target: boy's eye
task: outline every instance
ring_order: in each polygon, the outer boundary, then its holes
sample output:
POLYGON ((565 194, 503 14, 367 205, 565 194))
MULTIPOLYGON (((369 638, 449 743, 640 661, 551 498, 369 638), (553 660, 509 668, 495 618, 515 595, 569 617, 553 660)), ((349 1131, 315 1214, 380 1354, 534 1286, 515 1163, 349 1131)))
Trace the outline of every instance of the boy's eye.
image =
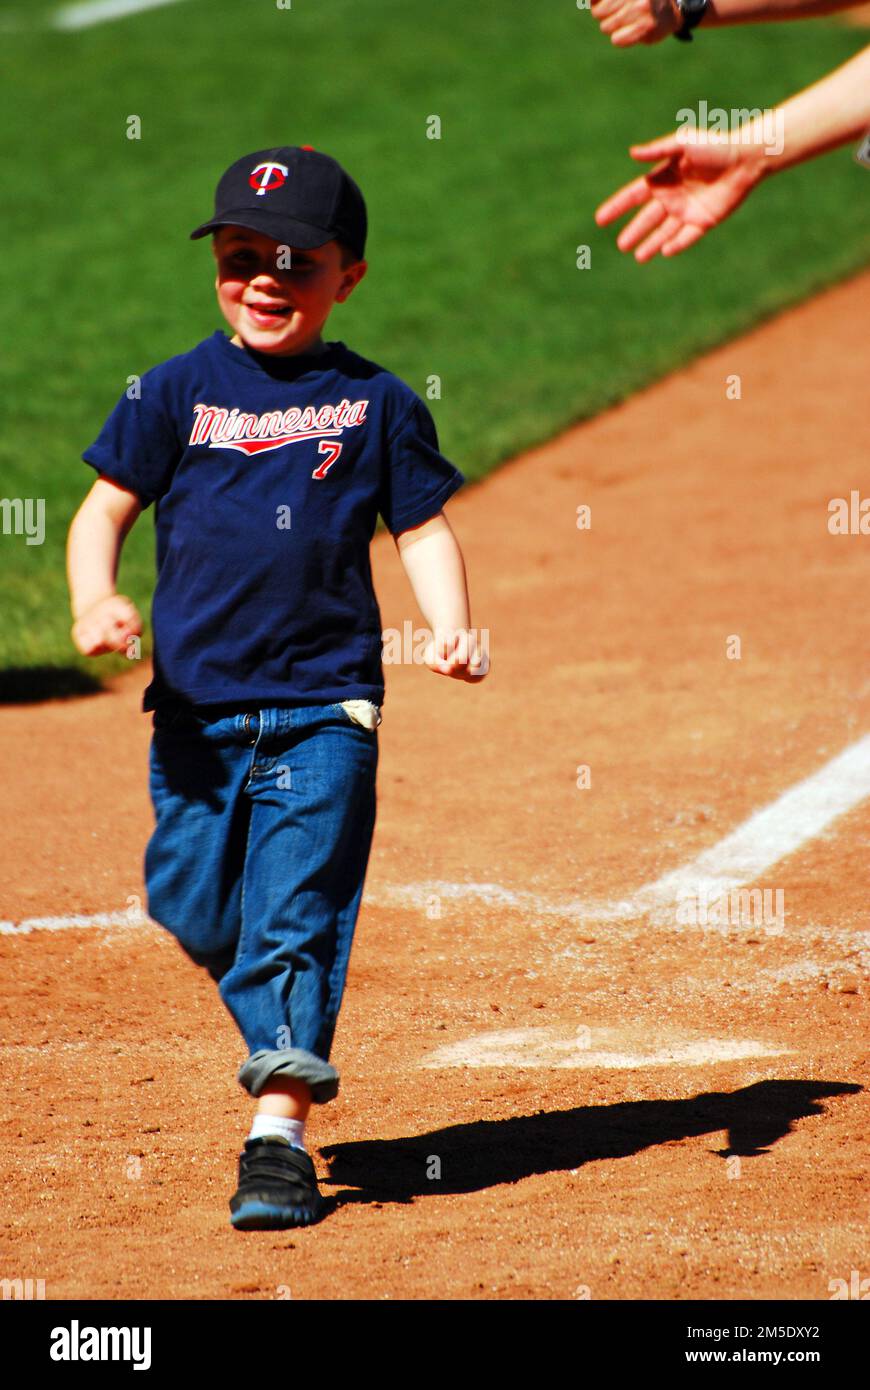
MULTIPOLYGON (((290 265, 280 264, 267 258, 262 264, 264 271, 286 275, 291 274, 295 276, 309 274, 317 268, 315 261, 299 255, 289 257, 290 265)), ((223 257, 224 263, 229 270, 239 272, 249 272, 260 265, 260 257, 250 248, 242 248, 237 250, 226 252, 223 257)))

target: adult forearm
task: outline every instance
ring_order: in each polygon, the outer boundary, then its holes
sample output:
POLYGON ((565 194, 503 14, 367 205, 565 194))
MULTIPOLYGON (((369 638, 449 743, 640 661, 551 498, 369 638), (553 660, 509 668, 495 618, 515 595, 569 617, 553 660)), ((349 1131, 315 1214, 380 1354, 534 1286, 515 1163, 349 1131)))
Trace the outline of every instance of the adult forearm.
MULTIPOLYGON (((775 152, 766 154, 763 167, 766 174, 780 171, 860 138, 870 127, 870 46, 835 71, 785 102, 776 111, 779 138, 775 152)), ((769 141, 763 122, 757 121, 760 142, 769 141)))
POLYGON ((718 27, 743 23, 783 21, 822 16, 855 6, 865 0, 710 0, 707 11, 702 22, 702 28, 718 27))

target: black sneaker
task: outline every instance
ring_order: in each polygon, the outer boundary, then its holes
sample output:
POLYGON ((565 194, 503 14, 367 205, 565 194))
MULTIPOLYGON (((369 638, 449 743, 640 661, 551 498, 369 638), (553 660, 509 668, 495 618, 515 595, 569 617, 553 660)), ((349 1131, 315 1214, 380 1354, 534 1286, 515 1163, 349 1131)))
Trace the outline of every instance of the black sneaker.
POLYGON ((247 1140, 239 1161, 239 1187, 230 1201, 231 1223, 236 1229, 245 1230, 279 1229, 315 1223, 324 1214, 325 1204, 319 1192, 313 1163, 308 1153, 291 1145, 281 1137, 272 1136, 247 1140))

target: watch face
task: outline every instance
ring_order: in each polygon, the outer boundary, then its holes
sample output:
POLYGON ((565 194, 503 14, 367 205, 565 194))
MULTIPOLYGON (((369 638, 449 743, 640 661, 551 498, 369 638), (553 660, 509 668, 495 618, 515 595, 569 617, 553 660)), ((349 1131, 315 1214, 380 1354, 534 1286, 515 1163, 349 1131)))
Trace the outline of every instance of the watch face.
POLYGON ((699 17, 703 14, 707 6, 708 0, 680 0, 680 6, 685 16, 694 18, 699 17))

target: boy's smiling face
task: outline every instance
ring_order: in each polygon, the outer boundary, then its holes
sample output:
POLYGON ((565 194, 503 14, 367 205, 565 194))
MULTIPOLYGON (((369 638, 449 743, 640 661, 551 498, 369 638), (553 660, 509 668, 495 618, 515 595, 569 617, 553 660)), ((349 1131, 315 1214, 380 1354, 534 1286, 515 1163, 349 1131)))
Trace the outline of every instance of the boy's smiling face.
POLYGON ((216 286, 220 310, 235 333, 233 341, 265 354, 290 355, 318 351, 322 346, 321 331, 335 303, 345 301, 367 270, 365 260, 346 264, 342 248, 334 239, 312 250, 280 250, 282 244, 258 232, 239 226, 218 227, 212 242, 217 266, 216 286))

